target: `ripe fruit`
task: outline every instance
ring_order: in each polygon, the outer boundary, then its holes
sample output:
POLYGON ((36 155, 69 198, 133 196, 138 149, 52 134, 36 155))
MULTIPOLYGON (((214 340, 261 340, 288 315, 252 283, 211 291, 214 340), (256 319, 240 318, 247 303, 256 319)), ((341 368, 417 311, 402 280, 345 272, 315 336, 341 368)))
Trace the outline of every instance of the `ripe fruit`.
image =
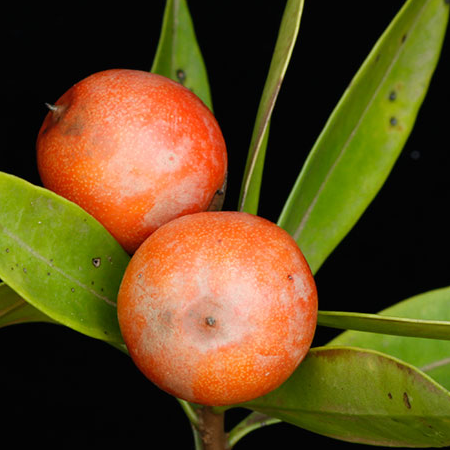
POLYGON ((317 321, 317 293, 314 280, 306 261, 292 237, 280 227, 261 217, 239 212, 204 212, 181 217, 161 227, 147 239, 133 256, 123 278, 118 297, 118 317, 123 337, 133 361, 146 376, 162 389, 180 398, 196 403, 218 406, 243 402, 260 396, 274 389, 288 378, 307 353, 312 341, 317 321))
POLYGON ((161 225, 181 215, 207 210, 217 192, 224 185, 227 168, 226 146, 221 131, 213 115, 197 96, 180 84, 159 75, 137 70, 115 69, 96 73, 75 84, 51 107, 42 125, 37 138, 37 155, 38 169, 44 186, 78 204, 101 222, 129 253, 133 253, 144 240, 161 225))

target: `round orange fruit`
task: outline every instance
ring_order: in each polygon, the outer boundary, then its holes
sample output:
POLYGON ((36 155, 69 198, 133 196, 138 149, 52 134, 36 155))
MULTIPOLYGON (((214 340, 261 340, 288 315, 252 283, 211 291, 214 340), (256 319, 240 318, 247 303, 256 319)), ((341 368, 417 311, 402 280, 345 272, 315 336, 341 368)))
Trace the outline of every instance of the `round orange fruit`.
POLYGON ((134 254, 125 272, 118 295, 118 317, 122 335, 133 361, 146 377, 168 393, 194 403, 219 406, 239 403, 261 396, 276 388, 290 376, 308 352, 316 329, 318 303, 315 282, 304 256, 291 236, 275 224, 263 218, 242 212, 224 212, 204 212, 183 216, 164 225, 154 232, 134 254))
POLYGON ((138 70, 112 69, 96 73, 75 84, 52 105, 40 129, 37 140, 37 163, 42 182, 45 187, 78 204, 102 223, 130 254, 159 226, 179 216, 207 210, 225 182, 227 167, 227 157, 224 139, 215 117, 200 99, 187 88, 165 77, 138 70))

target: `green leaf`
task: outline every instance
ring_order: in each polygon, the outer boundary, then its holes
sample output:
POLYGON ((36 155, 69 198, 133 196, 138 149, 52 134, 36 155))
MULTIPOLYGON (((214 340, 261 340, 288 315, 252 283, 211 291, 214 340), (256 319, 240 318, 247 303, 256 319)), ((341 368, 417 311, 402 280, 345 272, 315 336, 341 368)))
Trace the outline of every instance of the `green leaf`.
POLYGON ((24 299, 8 286, 4 283, 0 283, 0 328, 11 325, 23 323, 38 322, 46 322, 55 323, 55 321, 28 303, 24 299))
MULTIPOLYGON (((417 367, 448 389, 450 389, 450 342, 446 340, 436 340, 420 338, 385 335, 358 331, 346 331, 327 344, 340 346, 345 345, 377 350, 389 354, 417 367)), ((381 316, 394 316, 416 319, 450 321, 450 286, 424 293, 398 303, 380 312, 381 316)))
POLYGON ((116 297, 123 274, 130 257, 101 224, 75 204, 43 188, 35 186, 17 177, 0 172, 0 278, 21 297, 50 318, 89 336, 117 343, 123 343, 117 319, 116 297))
POLYGON ((285 75, 297 37, 304 4, 304 0, 289 0, 286 5, 281 23, 280 28, 271 63, 257 113, 249 150, 241 190, 238 210, 257 214, 264 163, 269 131, 269 123, 281 85, 285 75))
POLYGON ((158 46, 151 70, 151 72, 160 74, 179 82, 191 90, 212 110, 212 102, 206 68, 203 59, 196 37, 191 17, 186 0, 167 0, 163 21, 162 29, 158 46))
POLYGON ((357 330, 367 332, 401 336, 418 337, 432 339, 437 339, 450 340, 450 321, 436 320, 427 320, 412 318, 409 319, 400 317, 387 316, 383 316, 376 314, 371 314, 335 311, 319 311, 317 324, 322 326, 326 326, 348 330, 357 330))
POLYGON ((348 347, 322 348, 312 349, 289 380, 280 387, 267 395, 243 404, 243 406, 285 421, 319 434, 346 441, 383 446, 412 447, 441 447, 450 445, 450 393, 427 376, 409 365, 397 359, 375 351, 348 347))
POLYGON ((355 224, 383 185, 400 153, 412 129, 438 60, 448 20, 449 4, 442 0, 408 0, 376 44, 348 87, 326 124, 307 158, 278 220, 278 224, 289 232, 300 245, 314 273, 355 224))

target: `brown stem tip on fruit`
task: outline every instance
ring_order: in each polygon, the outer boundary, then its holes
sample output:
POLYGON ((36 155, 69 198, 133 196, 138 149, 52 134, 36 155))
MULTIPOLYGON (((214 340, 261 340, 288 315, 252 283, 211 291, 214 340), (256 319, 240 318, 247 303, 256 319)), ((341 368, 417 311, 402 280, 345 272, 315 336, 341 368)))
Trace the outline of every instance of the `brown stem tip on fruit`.
POLYGON ((63 113, 66 108, 64 106, 60 105, 56 105, 48 103, 45 103, 46 107, 49 109, 52 114, 52 117, 54 121, 58 121, 61 117, 63 113))

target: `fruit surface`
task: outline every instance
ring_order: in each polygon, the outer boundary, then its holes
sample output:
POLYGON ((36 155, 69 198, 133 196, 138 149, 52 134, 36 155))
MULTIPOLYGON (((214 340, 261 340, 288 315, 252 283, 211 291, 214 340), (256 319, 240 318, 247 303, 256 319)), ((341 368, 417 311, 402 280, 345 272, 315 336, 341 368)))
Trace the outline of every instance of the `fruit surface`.
POLYGON ((162 76, 138 70, 112 69, 93 74, 71 87, 50 109, 40 129, 37 140, 37 155, 38 169, 44 186, 78 204, 102 223, 129 253, 133 253, 142 242, 159 226, 181 215, 207 210, 217 191, 221 189, 226 176, 227 166, 226 148, 222 133, 214 116, 198 97, 182 85, 162 76))
POLYGON ((274 389, 287 379, 305 356, 311 345, 317 321, 317 293, 313 276, 299 248, 289 234, 268 220, 247 213, 246 212, 205 212, 183 216, 161 227, 147 239, 133 256, 123 278, 118 297, 118 317, 122 334, 132 359, 140 370, 159 387, 173 395, 195 403, 217 406, 244 402, 262 395, 274 389))

